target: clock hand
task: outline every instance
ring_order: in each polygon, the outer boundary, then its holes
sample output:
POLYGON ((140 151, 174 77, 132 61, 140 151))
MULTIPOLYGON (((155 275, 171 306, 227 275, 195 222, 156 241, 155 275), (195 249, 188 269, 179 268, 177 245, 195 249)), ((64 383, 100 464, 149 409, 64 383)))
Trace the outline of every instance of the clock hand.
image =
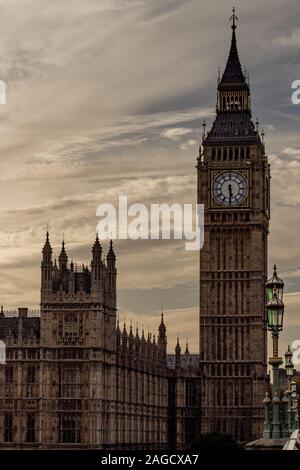
POLYGON ((229 203, 231 207, 231 199, 233 194, 232 193, 232 186, 230 183, 228 187, 229 191, 229 203))

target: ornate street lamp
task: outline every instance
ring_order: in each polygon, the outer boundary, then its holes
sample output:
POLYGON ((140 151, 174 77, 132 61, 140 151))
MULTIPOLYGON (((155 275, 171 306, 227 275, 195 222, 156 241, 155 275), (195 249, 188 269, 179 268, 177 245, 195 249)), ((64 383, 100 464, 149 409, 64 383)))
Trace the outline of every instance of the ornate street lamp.
POLYGON ((293 430, 292 417, 292 395, 291 382, 294 372, 294 365, 292 361, 292 358, 293 354, 290 349, 290 344, 285 354, 285 369, 288 381, 288 387, 286 393, 285 391, 288 401, 288 429, 290 434, 293 430))
POLYGON ((292 381, 291 383, 291 387, 292 405, 292 409, 294 413, 294 427, 297 428, 298 428, 299 423, 297 422, 299 421, 298 416, 298 402, 297 385, 295 381, 292 381))
POLYGON ((266 307, 268 330, 272 332, 273 348, 273 357, 269 358, 269 363, 272 367, 273 376, 272 397, 273 410, 272 423, 272 438, 281 438, 281 430, 284 431, 284 426, 281 426, 279 409, 280 405, 280 384, 279 367, 282 363, 282 358, 278 356, 278 344, 279 332, 282 331, 283 326, 284 306, 282 299, 283 295, 284 282, 278 277, 276 265, 274 267, 273 276, 266 282, 266 296, 267 300, 266 307))
POLYGON ((292 358, 293 354, 290 349, 290 345, 288 345, 288 349, 285 354, 285 368, 286 374, 290 385, 291 377, 293 377, 294 371, 294 365, 292 361, 292 358))
POLYGON ((268 392, 266 392, 265 397, 263 401, 265 410, 265 415, 264 426, 263 437, 266 438, 270 438, 271 436, 271 425, 269 417, 269 409, 271 402, 270 398, 269 397, 268 392))
POLYGON ((293 398, 296 398, 296 394, 297 388, 296 383, 297 382, 293 381, 291 383, 291 389, 293 398))

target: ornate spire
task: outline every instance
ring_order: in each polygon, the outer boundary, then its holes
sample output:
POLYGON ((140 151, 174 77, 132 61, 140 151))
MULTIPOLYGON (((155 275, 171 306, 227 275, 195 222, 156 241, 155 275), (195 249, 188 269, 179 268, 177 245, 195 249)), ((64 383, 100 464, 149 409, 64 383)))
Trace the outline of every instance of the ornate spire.
POLYGON ((144 328, 142 328, 142 337, 141 338, 142 342, 143 342, 147 341, 145 339, 144 328))
POLYGON ((136 328, 136 332, 135 339, 139 341, 140 339, 139 335, 138 324, 137 324, 136 328))
POLYGON ((115 270, 116 260, 116 256, 114 252, 112 239, 111 241, 110 239, 110 245, 106 260, 107 262, 107 268, 109 271, 114 272, 115 270))
POLYGON ((231 28, 232 26, 232 34, 231 45, 229 54, 226 66, 221 80, 218 87, 222 87, 222 85, 239 84, 245 84, 245 77, 243 73, 238 54, 235 31, 236 29, 236 20, 238 19, 235 13, 235 8, 233 8, 233 13, 229 20, 232 22, 231 28))
POLYGON ((226 141, 226 145, 239 144, 237 145, 248 144, 246 145, 261 143, 260 137, 257 132, 251 117, 251 110, 250 89, 244 73, 243 73, 237 49, 236 32, 236 27, 237 17, 235 13, 235 9, 233 9, 233 13, 230 19, 231 23, 232 33, 231 44, 227 63, 221 79, 218 84, 217 103, 217 115, 212 127, 203 137, 203 147, 211 144, 218 145, 222 142, 226 141))
POLYGON ((179 336, 177 336, 177 343, 175 349, 175 367, 180 367, 181 363, 181 349, 179 341, 179 336))
POLYGON ((42 261, 44 266, 46 265, 50 265, 52 261, 52 248, 49 239, 49 233, 47 228, 45 243, 42 252, 43 256, 43 260, 42 261))
POLYGON ((63 238, 61 252, 59 256, 59 269, 62 270, 67 269, 68 257, 65 250, 65 243, 63 238))
POLYGON ((44 253, 48 253, 51 252, 52 254, 52 250, 51 245, 49 239, 49 234, 48 229, 46 233, 46 238, 45 243, 43 249, 43 255, 44 253))
POLYGON ((92 250, 93 255, 96 252, 100 252, 98 251, 102 252, 102 248, 99 240, 98 233, 96 233, 96 236, 94 244, 92 250))
POLYGON ((130 323, 130 331, 129 336, 130 338, 134 338, 132 326, 132 320, 130 323))
POLYGON ((109 250, 107 255, 107 259, 115 260, 116 258, 116 256, 114 252, 113 246, 113 242, 114 241, 110 240, 110 245, 109 250))
POLYGON ((164 323, 164 317, 163 306, 162 308, 161 317, 161 321, 160 325, 158 329, 159 333, 159 338, 161 339, 165 338, 166 331, 166 327, 164 323))
POLYGON ((99 240, 98 233, 99 232, 96 232, 96 236, 94 244, 92 250, 92 255, 93 257, 92 262, 92 266, 99 265, 101 264, 102 258, 102 248, 99 240))

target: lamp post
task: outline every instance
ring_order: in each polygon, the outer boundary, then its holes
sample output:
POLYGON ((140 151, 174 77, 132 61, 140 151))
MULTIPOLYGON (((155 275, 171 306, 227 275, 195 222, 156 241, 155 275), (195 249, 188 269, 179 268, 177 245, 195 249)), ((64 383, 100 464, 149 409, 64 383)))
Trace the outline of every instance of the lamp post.
POLYGON ((280 398, 280 385, 279 366, 283 363, 282 358, 278 356, 278 343, 279 333, 282 329, 283 325, 284 305, 282 300, 283 294, 284 283, 277 275, 277 268, 274 266, 273 276, 267 281, 266 286, 267 301, 266 305, 268 330, 272 332, 273 350, 273 356, 269 359, 269 363, 272 367, 273 382, 272 389, 272 403, 273 407, 272 420, 272 438, 281 438, 281 428, 279 416, 280 398))
POLYGON ((294 369, 294 365, 292 361, 292 358, 293 354, 290 349, 290 345, 288 345, 288 349, 285 354, 285 369, 289 384, 290 386, 291 377, 293 377, 294 369))
POLYGON ((297 429, 298 429, 299 424, 298 409, 298 402, 297 389, 297 385, 295 381, 292 381, 291 384, 292 407, 294 420, 293 419, 294 428, 297 429))
POLYGON ((264 426, 263 437, 266 438, 270 438, 271 436, 271 425, 269 417, 269 408, 271 401, 269 397, 268 392, 266 392, 265 397, 263 401, 265 410, 265 415, 264 426))
POLYGON ((294 372, 294 365, 292 361, 292 358, 293 354, 290 349, 290 346, 288 346, 288 350, 285 354, 285 369, 288 381, 288 388, 286 392, 286 394, 288 401, 288 426, 289 434, 293 431, 292 420, 292 397, 291 382, 294 372))
POLYGON ((283 421, 282 430, 282 437, 289 437, 290 435, 289 415, 289 399, 286 393, 285 393, 282 399, 282 417, 283 421))

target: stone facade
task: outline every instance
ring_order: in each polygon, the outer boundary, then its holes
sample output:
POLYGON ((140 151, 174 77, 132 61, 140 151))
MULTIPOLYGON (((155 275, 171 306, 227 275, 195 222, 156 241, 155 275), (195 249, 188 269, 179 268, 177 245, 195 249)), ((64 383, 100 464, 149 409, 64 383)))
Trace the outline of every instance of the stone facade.
POLYGON ((174 411, 169 401, 171 380, 181 392, 176 394, 176 408, 184 409, 186 401, 184 383, 188 365, 184 360, 179 367, 177 359, 175 376, 172 366, 168 368, 166 328, 162 314, 157 337, 145 337, 144 332, 132 331, 131 325, 128 332, 125 323, 121 333, 116 317, 116 257, 111 243, 107 258, 103 259, 102 248, 97 237, 92 250, 91 268, 84 266, 77 268, 73 262, 69 263, 63 242, 58 262, 52 260, 52 250, 47 232, 41 263, 41 311, 39 316, 30 314, 26 308, 20 308, 17 316, 0 312, 0 337, 6 344, 6 365, 0 365, 0 446, 4 448, 61 448, 158 449, 185 445, 185 438, 192 439, 194 426, 187 434, 180 412, 178 418, 180 425, 173 421, 174 411))
POLYGON ((199 436, 201 429, 201 419, 200 415, 201 397, 199 362, 199 355, 195 354, 190 354, 187 346, 184 354, 181 353, 179 338, 175 350, 175 355, 168 355, 167 360, 169 370, 168 377, 168 385, 169 389, 168 398, 168 418, 169 416, 168 427, 169 431, 168 442, 169 446, 172 447, 172 442, 176 442, 177 449, 185 449, 187 443, 190 443, 195 437, 199 436))

